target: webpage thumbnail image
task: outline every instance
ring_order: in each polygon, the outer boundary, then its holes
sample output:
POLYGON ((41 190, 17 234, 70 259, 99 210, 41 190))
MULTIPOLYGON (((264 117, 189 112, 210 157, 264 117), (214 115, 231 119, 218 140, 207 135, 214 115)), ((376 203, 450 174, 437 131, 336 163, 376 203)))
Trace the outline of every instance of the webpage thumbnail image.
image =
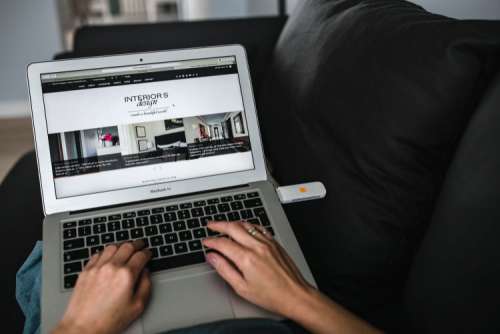
POLYGON ((49 134, 49 144, 54 178, 65 177, 140 166, 163 163, 172 163, 178 161, 200 159, 209 157, 250 151, 250 142, 243 112, 224 113, 191 117, 121 125, 60 133, 49 134))

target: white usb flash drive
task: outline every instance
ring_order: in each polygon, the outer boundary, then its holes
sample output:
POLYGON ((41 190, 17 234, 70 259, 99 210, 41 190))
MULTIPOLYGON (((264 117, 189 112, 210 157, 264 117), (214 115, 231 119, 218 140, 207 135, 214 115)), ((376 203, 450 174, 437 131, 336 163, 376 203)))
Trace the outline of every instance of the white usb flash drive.
POLYGON ((278 187, 276 190, 282 204, 292 203, 296 202, 312 200, 324 198, 326 195, 326 189, 321 182, 309 182, 311 183, 306 183, 288 186, 278 187))

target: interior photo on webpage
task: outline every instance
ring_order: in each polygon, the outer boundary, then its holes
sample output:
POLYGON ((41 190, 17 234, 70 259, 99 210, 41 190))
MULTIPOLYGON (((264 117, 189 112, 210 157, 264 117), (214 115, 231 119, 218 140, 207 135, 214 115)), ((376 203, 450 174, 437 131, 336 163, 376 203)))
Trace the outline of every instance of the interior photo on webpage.
POLYGON ((49 143, 53 169, 53 174, 55 178, 65 177, 133 167, 187 160, 201 159, 215 156, 246 152, 250 151, 250 141, 243 111, 233 112, 129 124, 53 134, 49 134, 49 143))

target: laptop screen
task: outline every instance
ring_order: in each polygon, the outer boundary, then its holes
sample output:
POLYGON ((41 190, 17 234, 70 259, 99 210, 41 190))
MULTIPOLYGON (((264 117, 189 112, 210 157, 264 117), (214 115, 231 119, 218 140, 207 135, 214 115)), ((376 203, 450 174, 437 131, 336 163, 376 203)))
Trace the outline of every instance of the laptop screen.
POLYGON ((41 75, 52 169, 57 199, 157 184, 243 171, 254 169, 254 165, 235 56, 119 67, 67 72, 47 73, 41 75))

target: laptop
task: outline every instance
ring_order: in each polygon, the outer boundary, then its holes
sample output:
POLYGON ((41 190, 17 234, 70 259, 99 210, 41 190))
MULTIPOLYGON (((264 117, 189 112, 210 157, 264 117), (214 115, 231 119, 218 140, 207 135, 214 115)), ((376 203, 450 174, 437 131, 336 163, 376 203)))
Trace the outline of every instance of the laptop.
POLYGON ((239 298, 205 261, 205 250, 201 243, 202 238, 217 235, 206 228, 208 220, 234 221, 242 219, 264 226, 284 247, 308 281, 315 286, 314 280, 283 210, 270 177, 267 173, 246 55, 242 45, 225 46, 120 55, 38 63, 28 65, 28 77, 36 151, 44 212, 43 233, 44 242, 41 307, 42 332, 47 333, 54 328, 62 316, 80 272, 91 256, 109 244, 144 238, 153 255, 148 265, 152 274, 153 290, 150 303, 142 317, 130 326, 128 333, 152 333, 224 319, 261 317, 272 318, 277 317, 239 298))

